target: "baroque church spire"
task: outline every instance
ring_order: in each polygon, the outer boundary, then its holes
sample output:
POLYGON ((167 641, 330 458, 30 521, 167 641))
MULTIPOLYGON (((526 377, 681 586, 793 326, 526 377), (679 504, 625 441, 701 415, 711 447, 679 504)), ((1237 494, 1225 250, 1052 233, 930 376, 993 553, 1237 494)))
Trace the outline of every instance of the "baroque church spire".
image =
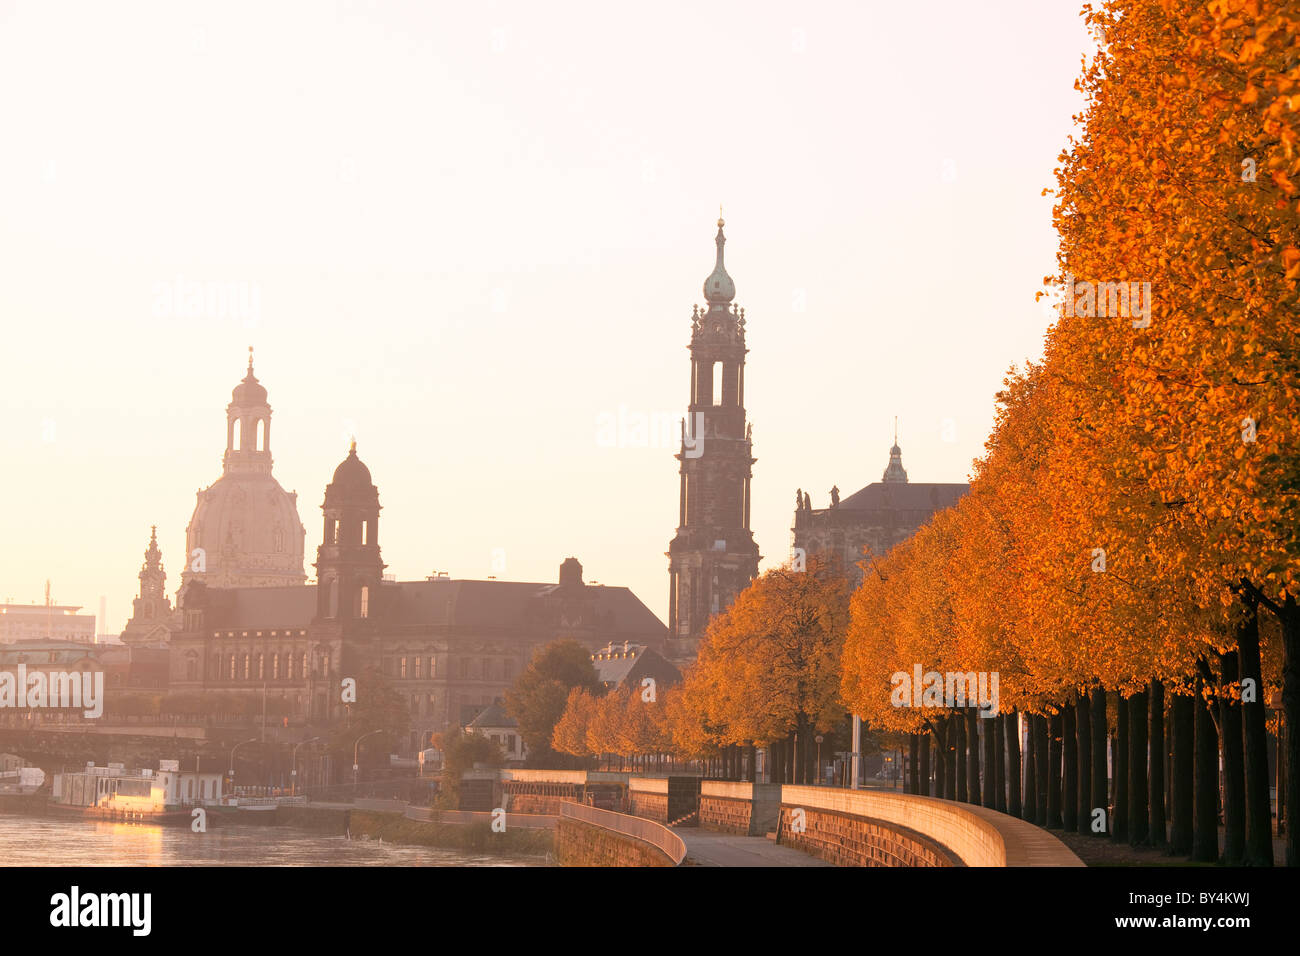
POLYGON ((901 458, 901 449, 898 443, 897 430, 897 419, 896 417, 894 443, 890 450, 890 458, 889 463, 881 478, 884 483, 908 483, 907 471, 903 468, 901 458))
POLYGON ((691 394, 678 459, 680 463, 679 521, 676 533, 670 544, 669 657, 677 663, 691 660, 711 617, 725 610, 756 575, 760 557, 750 526, 750 486, 752 471, 752 433, 747 423, 744 403, 745 337, 744 311, 731 304, 737 289, 724 264, 725 222, 720 216, 717 222, 715 267, 703 284, 707 307, 693 310, 691 330, 691 394))

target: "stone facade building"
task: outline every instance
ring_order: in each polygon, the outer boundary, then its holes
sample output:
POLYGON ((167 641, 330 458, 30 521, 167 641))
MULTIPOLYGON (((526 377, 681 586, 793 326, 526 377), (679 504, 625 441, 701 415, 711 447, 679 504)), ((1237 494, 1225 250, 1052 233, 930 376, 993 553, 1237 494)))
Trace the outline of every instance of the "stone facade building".
POLYGON ((880 556, 915 533, 935 512, 952 505, 970 489, 967 483, 911 483, 902 464, 900 448, 895 437, 887 467, 880 482, 874 482, 840 501, 838 488, 832 488, 830 508, 812 509, 810 496, 799 490, 792 531, 794 548, 802 549, 807 559, 820 558, 839 568, 848 575, 854 587, 861 583, 863 573, 858 563, 873 556, 880 556))
POLYGON ((693 309, 691 345, 691 395, 679 453, 675 456, 680 462, 679 525, 669 548, 669 659, 683 667, 693 661, 700 641, 712 616, 726 609, 757 574, 760 555, 750 527, 752 456, 752 436, 744 408, 745 312, 732 304, 736 286, 724 267, 724 220, 718 219, 715 268, 704 282, 705 309, 693 309))

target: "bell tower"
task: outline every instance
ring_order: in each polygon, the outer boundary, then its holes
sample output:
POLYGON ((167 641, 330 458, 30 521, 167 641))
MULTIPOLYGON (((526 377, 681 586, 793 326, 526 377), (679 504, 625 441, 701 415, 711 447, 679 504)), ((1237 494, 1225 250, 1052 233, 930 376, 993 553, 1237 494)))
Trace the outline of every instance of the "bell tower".
POLYGON ((358 458, 354 439, 347 457, 337 468, 326 490, 323 504, 324 524, 322 541, 315 566, 317 570, 317 621, 351 621, 375 617, 385 565, 381 558, 378 538, 379 498, 368 468, 358 458))
POLYGON ((704 283, 705 308, 692 308, 690 402, 682 430, 681 449, 675 457, 680 462, 679 523, 670 547, 669 655, 675 663, 690 663, 712 616, 725 610, 757 574, 760 556, 750 528, 750 498, 753 457, 751 435, 744 408, 745 312, 733 304, 736 286, 724 267, 724 219, 718 218, 715 267, 704 283))

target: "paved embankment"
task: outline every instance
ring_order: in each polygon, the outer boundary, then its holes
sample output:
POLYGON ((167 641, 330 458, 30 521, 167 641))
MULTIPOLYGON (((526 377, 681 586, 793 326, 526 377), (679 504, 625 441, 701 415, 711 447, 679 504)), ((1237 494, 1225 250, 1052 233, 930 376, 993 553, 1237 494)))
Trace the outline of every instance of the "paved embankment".
POLYGON ((746 867, 819 867, 832 866, 829 862, 788 847, 782 846, 764 837, 739 836, 681 827, 673 829, 686 844, 687 854, 685 865, 746 867))

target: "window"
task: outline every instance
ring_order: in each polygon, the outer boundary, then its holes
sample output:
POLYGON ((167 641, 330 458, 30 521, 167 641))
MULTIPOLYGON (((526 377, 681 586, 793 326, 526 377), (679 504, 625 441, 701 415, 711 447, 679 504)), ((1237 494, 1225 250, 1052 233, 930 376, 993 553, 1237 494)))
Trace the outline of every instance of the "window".
POLYGON ((368 618, 369 590, 368 586, 362 586, 360 590, 360 603, 359 616, 362 618, 368 618))
POLYGON ((286 678, 290 680, 294 680, 294 659, 292 654, 286 654, 286 678))
POLYGON ((272 680, 279 680, 280 676, 280 655, 277 653, 272 656, 272 680))
POLYGON ((511 659, 506 659, 503 663, 503 675, 506 680, 511 680, 514 676, 514 661, 511 659))
POLYGON ((365 546, 369 544, 369 520, 363 520, 361 526, 361 545, 365 546))
POLYGON ((266 451, 266 439, 265 435, 266 427, 266 423, 264 419, 259 419, 256 424, 255 446, 255 450, 266 451))
POLYGON ((422 678, 422 667, 423 659, 417 656, 414 660, 414 678, 418 680, 422 678))
POLYGON ((400 667, 399 676, 402 680, 407 678, 407 672, 408 660, 405 656, 400 659, 400 667))
POLYGON ((245 653, 243 657, 243 678, 246 680, 250 679, 251 665, 251 654, 245 653))
POLYGON ((301 659, 301 675, 305 680, 308 676, 309 672, 309 657, 308 653, 304 652, 301 659))
POLYGON ((265 678, 264 665, 264 655, 260 653, 257 656, 257 677, 260 681, 265 678))
POLYGON ((236 677, 236 655, 231 654, 229 658, 229 678, 233 681, 236 677))
POLYGON ((723 405, 723 362, 714 362, 711 375, 712 381, 712 392, 713 390, 712 403, 715 407, 723 405))
POLYGON ((437 676, 436 659, 432 655, 429 659, 429 678, 432 679, 437 676))

